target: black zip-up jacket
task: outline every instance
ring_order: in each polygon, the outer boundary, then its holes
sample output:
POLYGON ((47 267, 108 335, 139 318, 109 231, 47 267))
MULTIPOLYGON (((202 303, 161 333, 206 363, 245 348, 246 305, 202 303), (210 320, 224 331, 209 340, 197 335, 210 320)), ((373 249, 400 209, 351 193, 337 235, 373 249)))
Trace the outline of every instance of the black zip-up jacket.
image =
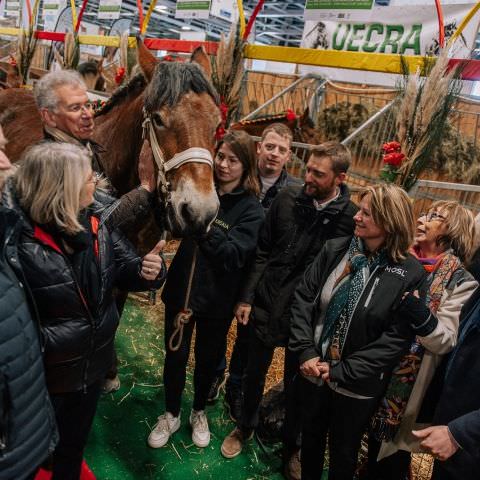
POLYGON ((185 297, 195 245, 199 244, 190 298, 189 306, 196 315, 218 318, 232 318, 239 290, 257 243, 258 231, 264 219, 263 210, 257 198, 242 188, 237 188, 231 193, 220 196, 220 208, 216 219, 209 232, 204 236, 195 240, 191 238, 183 239, 169 269, 166 283, 161 298, 168 308, 178 311, 184 308, 185 297))
POLYGON ((347 187, 342 184, 339 197, 321 211, 315 209, 312 198, 303 194, 303 187, 297 186, 286 187, 279 193, 269 210, 264 224, 260 231, 254 263, 238 300, 253 305, 251 322, 258 338, 268 346, 286 346, 288 342, 290 315, 290 308, 294 292, 306 268, 313 260, 328 239, 352 234, 354 226, 353 217, 358 208, 350 201, 350 195, 347 187))
POLYGON ((56 424, 45 382, 45 377, 38 333, 38 326, 33 312, 29 311, 23 276, 17 277, 6 252, 7 241, 21 226, 20 218, 13 212, 0 206, 0 244, 1 248, 0 263, 0 479, 5 480, 22 480, 28 476, 35 467, 45 460, 55 445, 56 437, 56 424))
MULTIPOLYGON (((410 345, 415 335, 410 319, 405 319, 398 308, 405 292, 412 292, 419 290, 420 298, 425 298, 427 287, 427 276, 423 267, 412 255, 408 254, 407 258, 399 263, 390 262, 383 266, 377 267, 371 274, 359 298, 352 317, 343 348, 341 361, 330 369, 330 380, 339 386, 359 395, 374 397, 382 395, 390 377, 391 372, 410 345)), ((328 241, 311 266, 305 273, 302 281, 296 291, 291 311, 291 332, 289 348, 298 354, 300 365, 311 358, 322 357, 320 346, 315 344, 314 337, 315 326, 320 313, 319 300, 324 285, 329 275, 338 265, 348 250, 352 237, 345 237, 328 241)))
MULTIPOLYGON (((266 192, 264 197, 261 202, 265 212, 266 213, 272 204, 274 200, 280 191, 284 188, 290 186, 299 186, 303 184, 303 182, 301 179, 294 177, 287 172, 285 168, 281 172, 280 176, 276 181, 266 192)), ((258 180, 261 182, 261 179, 258 180)))
MULTIPOLYGON (((129 291, 138 291, 159 287, 166 274, 165 267, 155 282, 146 281, 140 275, 141 261, 131 245, 117 229, 112 232, 100 221, 97 235, 98 245, 98 261, 100 273, 100 295, 95 309, 89 308, 73 272, 72 265, 50 236, 29 221, 18 204, 14 192, 10 191, 4 195, 4 205, 14 210, 22 219, 22 229, 16 239, 13 235, 5 247, 10 263, 18 275, 24 276, 39 318, 47 385, 49 393, 62 393, 78 391, 104 377, 110 367, 115 333, 119 322, 119 316, 112 293, 114 286, 129 291)), ((92 207, 94 214, 104 206, 95 203, 92 207)))

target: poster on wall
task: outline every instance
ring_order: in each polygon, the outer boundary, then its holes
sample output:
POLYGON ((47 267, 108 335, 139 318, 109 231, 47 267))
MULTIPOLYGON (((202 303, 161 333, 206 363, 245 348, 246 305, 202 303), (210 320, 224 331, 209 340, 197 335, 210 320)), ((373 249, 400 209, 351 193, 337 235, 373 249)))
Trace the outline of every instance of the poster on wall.
POLYGON ((177 0, 176 4, 176 8, 175 17, 185 19, 191 18, 195 18, 208 19, 210 10, 210 0, 199 0, 195 1, 189 0, 177 0))
POLYGON ((18 0, 4 0, 5 3, 4 8, 3 15, 8 18, 8 17, 12 17, 16 18, 16 22, 15 25, 17 26, 19 25, 20 11, 20 1, 18 0))
POLYGON ((370 11, 372 8, 374 0, 307 0, 305 6, 305 12, 304 16, 305 20, 334 20, 338 18, 352 20, 356 18, 361 18, 365 11, 370 11))
POLYGON ((236 0, 212 0, 211 5, 210 14, 213 16, 218 17, 230 22, 230 23, 234 23, 238 21, 239 15, 238 9, 238 5, 236 0))
POLYGON ((121 8, 122 4, 122 0, 100 0, 98 8, 98 19, 102 19, 115 20, 120 18, 121 8))
MULTIPOLYGON (((337 17, 333 20, 318 19, 305 22, 301 46, 305 48, 350 52, 413 55, 437 55, 440 47, 438 39, 438 21, 433 1, 410 0, 374 0, 370 9, 357 10, 354 17, 337 17)), ((329 68, 300 66, 300 71, 304 73, 311 72, 322 73, 335 80, 359 83, 385 84, 394 85, 396 80, 394 76, 378 73, 329 68)), ((447 41, 470 10, 475 2, 462 2, 451 0, 442 2, 445 30, 445 37, 447 41)), ((468 58, 475 44, 480 16, 480 12, 470 22, 455 43, 452 53, 455 58, 468 58)))
POLYGON ((48 0, 43 4, 42 15, 44 22, 44 30, 49 31, 53 31, 55 27, 58 17, 60 13, 66 6, 66 0, 48 0))

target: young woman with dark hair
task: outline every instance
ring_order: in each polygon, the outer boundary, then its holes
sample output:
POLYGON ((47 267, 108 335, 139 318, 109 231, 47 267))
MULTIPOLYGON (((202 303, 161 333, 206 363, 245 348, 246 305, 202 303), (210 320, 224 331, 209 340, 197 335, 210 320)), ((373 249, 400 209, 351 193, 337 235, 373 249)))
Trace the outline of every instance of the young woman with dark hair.
POLYGON ((166 356, 164 370, 165 402, 166 412, 159 417, 158 421, 148 438, 149 445, 153 448, 163 447, 171 436, 180 426, 180 407, 182 394, 185 384, 186 370, 193 330, 196 325, 194 387, 194 399, 190 419, 192 430, 192 440, 198 447, 207 447, 211 438, 205 408, 210 387, 215 376, 217 364, 225 348, 226 336, 233 317, 233 310, 241 284, 256 246, 258 231, 263 221, 263 210, 258 200, 259 187, 257 175, 254 143, 250 136, 242 131, 234 131, 227 134, 218 145, 214 161, 215 180, 220 203, 219 212, 208 233, 199 238, 184 238, 171 265, 162 297, 166 307, 165 318, 165 334, 166 356), (184 321, 182 334, 174 335, 179 323, 184 321))

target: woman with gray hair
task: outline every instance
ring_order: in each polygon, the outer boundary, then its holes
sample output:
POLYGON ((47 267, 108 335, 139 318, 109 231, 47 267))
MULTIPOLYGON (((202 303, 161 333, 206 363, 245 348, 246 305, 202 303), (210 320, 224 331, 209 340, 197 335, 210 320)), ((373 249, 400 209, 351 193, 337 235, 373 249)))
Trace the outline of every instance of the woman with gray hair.
POLYGON ((9 240, 11 248, 8 253, 12 267, 24 278, 30 302, 36 311, 41 338, 47 386, 54 409, 59 432, 59 442, 53 454, 53 480, 78 480, 84 449, 94 416, 103 380, 111 362, 114 338, 119 319, 112 292, 114 287, 132 291, 146 290, 160 287, 167 271, 159 254, 161 243, 142 259, 137 256, 132 247, 117 230, 110 231, 105 226, 101 215, 102 207, 93 197, 97 184, 102 181, 92 172, 90 157, 86 149, 67 143, 47 142, 33 147, 25 153, 18 169, 7 183, 3 195, 4 204, 18 217, 16 233, 9 240))

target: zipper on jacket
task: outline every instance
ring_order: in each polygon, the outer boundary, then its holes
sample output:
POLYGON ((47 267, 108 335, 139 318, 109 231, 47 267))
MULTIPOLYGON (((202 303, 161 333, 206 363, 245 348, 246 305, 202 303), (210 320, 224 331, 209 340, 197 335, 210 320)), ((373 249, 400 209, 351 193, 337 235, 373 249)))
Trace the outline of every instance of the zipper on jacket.
POLYGON ((364 306, 365 308, 369 305, 372 298, 374 292, 379 283, 380 279, 378 276, 375 280, 373 285, 365 302, 364 306))
POLYGON ((363 294, 366 290, 371 280, 379 267, 378 264, 370 275, 369 278, 366 283, 359 296, 353 309, 352 313, 345 335, 344 345, 345 345, 348 337, 349 330, 351 325, 358 305, 363 294))

